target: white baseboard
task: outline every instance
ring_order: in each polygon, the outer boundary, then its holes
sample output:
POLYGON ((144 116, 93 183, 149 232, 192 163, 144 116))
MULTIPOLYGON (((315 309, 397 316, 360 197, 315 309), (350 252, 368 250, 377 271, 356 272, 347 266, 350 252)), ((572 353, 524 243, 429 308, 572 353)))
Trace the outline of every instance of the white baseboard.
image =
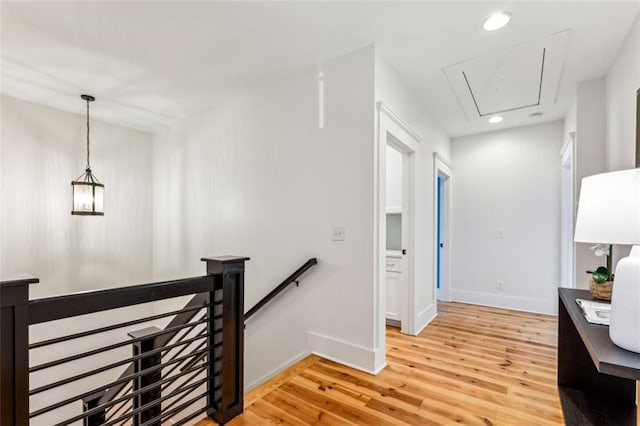
POLYGON ((319 356, 362 371, 375 375, 385 367, 384 356, 380 356, 380 350, 365 347, 310 331, 307 333, 307 346, 312 353, 319 356))
POLYGON ((302 360, 312 353, 319 356, 368 373, 376 375, 386 366, 386 362, 384 358, 384 351, 376 350, 353 344, 337 339, 325 336, 311 331, 308 332, 307 343, 308 350, 302 352, 273 369, 259 378, 250 383, 245 385, 245 392, 247 392, 278 375, 278 374, 302 360))
POLYGON ((245 385, 245 393, 256 387, 269 380, 288 368, 306 358, 311 353, 308 351, 304 351, 273 369, 264 375, 249 384, 245 385))
POLYGON ((553 300, 549 300, 536 298, 529 298, 497 294, 493 293, 480 292, 452 289, 451 292, 451 300, 464 303, 474 304, 507 309, 553 315, 557 315, 557 298, 553 300))
POLYGON ((413 335, 416 336, 437 316, 437 304, 433 303, 421 311, 418 315, 416 319, 415 327, 413 335))

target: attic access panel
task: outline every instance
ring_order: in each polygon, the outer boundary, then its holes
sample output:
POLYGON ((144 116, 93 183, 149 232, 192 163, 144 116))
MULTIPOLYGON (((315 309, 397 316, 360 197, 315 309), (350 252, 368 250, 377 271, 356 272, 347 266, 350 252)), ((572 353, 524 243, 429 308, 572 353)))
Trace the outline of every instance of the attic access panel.
POLYGON ((469 119, 475 119, 495 114, 553 104, 556 96, 568 35, 568 30, 538 41, 530 42, 495 53, 447 67, 444 70, 454 92, 469 119))
POLYGON ((500 57, 475 60, 462 72, 468 89, 471 95, 478 114, 482 116, 491 115, 528 107, 540 105, 541 88, 544 71, 545 48, 529 47, 507 52, 500 57))

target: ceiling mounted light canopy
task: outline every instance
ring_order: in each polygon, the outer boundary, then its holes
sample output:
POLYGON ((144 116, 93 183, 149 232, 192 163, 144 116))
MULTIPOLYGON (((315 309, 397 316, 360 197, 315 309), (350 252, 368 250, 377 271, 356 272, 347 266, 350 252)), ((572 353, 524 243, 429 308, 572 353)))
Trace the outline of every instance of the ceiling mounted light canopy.
POLYGON ((90 132, 89 109, 89 103, 96 100, 93 96, 83 94, 80 97, 86 101, 87 115, 86 126, 87 124, 87 159, 85 172, 75 180, 71 182, 72 187, 73 203, 72 215, 95 215, 104 216, 104 207, 103 203, 104 197, 104 185, 100 183, 96 176, 93 176, 90 165, 90 132))
POLYGON ((511 14, 504 12, 499 12, 492 15, 484 21, 483 26, 484 31, 495 31, 502 28, 508 24, 511 18, 511 14))

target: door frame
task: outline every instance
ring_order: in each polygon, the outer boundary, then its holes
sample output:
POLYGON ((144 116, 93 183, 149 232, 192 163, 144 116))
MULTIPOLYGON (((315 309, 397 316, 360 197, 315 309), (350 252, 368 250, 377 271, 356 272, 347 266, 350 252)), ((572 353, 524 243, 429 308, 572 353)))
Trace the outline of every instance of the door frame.
POLYGON ((415 156, 418 146, 421 141, 420 137, 402 120, 382 102, 377 102, 377 128, 374 155, 374 275, 374 315, 373 319, 374 331, 375 373, 379 372, 386 364, 385 356, 386 350, 386 311, 385 306, 386 290, 386 148, 388 143, 403 154, 403 195, 402 200, 403 248, 408 251, 404 259, 406 291, 402 291, 400 296, 401 332, 409 334, 414 330, 416 313, 415 304, 409 302, 415 300, 416 289, 415 283, 415 156))
POLYGON ((433 257, 433 300, 437 302, 438 300, 445 301, 451 301, 451 273, 452 269, 451 265, 452 253, 452 231, 451 227, 452 221, 452 202, 451 198, 453 182, 453 169, 450 163, 438 152, 433 153, 434 162, 433 185, 433 204, 434 208, 433 221, 434 248, 433 257), (438 252, 438 241, 436 237, 438 230, 438 176, 445 176, 443 184, 443 194, 441 194, 441 201, 444 207, 442 212, 441 219, 444 225, 443 229, 446 241, 443 246, 445 250, 441 251, 446 258, 446 263, 445 267, 440 269, 441 292, 437 290, 438 252))
MULTIPOLYGON (((402 188, 401 211, 401 232, 402 250, 407 250, 406 254, 401 257, 402 278, 400 280, 399 307, 398 312, 401 324, 400 330, 404 334, 411 334, 413 329, 415 309, 414 305, 409 302, 414 299, 410 296, 415 293, 415 285, 410 286, 410 277, 413 277, 413 263, 414 255, 408 254, 414 250, 408 247, 415 247, 414 238, 413 219, 414 213, 412 196, 414 189, 414 172, 415 152, 390 132, 386 133, 386 145, 399 152, 402 156, 402 175, 401 184, 402 188)), ((385 201, 385 238, 386 236, 386 199, 385 201)), ((386 268, 385 270, 385 306, 386 304, 386 268)), ((386 266, 386 245, 385 247, 384 260, 386 266)), ((385 181, 386 179, 386 156, 385 158, 385 181)), ((411 278, 411 282, 415 284, 415 280, 411 278)), ((386 320, 386 305, 385 307, 385 322, 386 320)), ((385 157, 387 152, 385 148, 385 157)))

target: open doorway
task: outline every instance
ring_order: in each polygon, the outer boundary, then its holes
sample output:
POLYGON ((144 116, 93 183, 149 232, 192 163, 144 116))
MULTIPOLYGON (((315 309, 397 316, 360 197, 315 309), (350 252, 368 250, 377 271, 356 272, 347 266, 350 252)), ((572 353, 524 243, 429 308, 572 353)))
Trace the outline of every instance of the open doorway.
POLYGON ((448 162, 437 153, 434 153, 434 238, 435 243, 434 252, 434 283, 435 299, 439 301, 451 301, 450 261, 451 251, 450 239, 451 209, 451 191, 452 169, 448 162))
POLYGON ((388 134, 386 148, 386 212, 385 217, 386 221, 385 284, 385 313, 386 325, 402 328, 402 323, 406 321, 407 308, 404 295, 407 291, 407 280, 408 270, 405 260, 408 235, 405 235, 408 227, 406 209, 403 209, 403 203, 405 199, 404 188, 407 183, 404 178, 404 167, 408 163, 410 154, 393 135, 388 134))
POLYGON ((378 123, 376 135, 374 204, 375 202, 374 225, 374 299, 375 303, 374 320, 374 371, 379 371, 386 365, 386 340, 387 304, 397 302, 397 308, 390 307, 389 312, 394 315, 403 334, 414 334, 417 326, 415 270, 415 159, 420 139, 415 132, 381 102, 377 102, 378 123), (401 186, 400 197, 387 201, 387 153, 390 148, 392 155, 401 157, 401 171, 396 176, 397 180, 401 174, 401 186), (389 226, 399 227, 400 237, 399 245, 396 237, 396 244, 393 251, 396 263, 387 267, 387 213, 398 216, 389 219, 389 226), (394 270, 398 282, 388 284, 397 286, 393 296, 387 294, 387 270, 394 270), (395 219, 395 226, 390 222, 395 219), (395 297, 395 301, 390 298, 395 297))
POLYGON ((404 280, 407 273, 403 274, 402 237, 402 172, 403 154, 387 143, 386 150, 386 250, 385 275, 385 312, 386 324, 397 327, 401 327, 401 313, 402 307, 400 303, 401 292, 405 285, 404 280))

